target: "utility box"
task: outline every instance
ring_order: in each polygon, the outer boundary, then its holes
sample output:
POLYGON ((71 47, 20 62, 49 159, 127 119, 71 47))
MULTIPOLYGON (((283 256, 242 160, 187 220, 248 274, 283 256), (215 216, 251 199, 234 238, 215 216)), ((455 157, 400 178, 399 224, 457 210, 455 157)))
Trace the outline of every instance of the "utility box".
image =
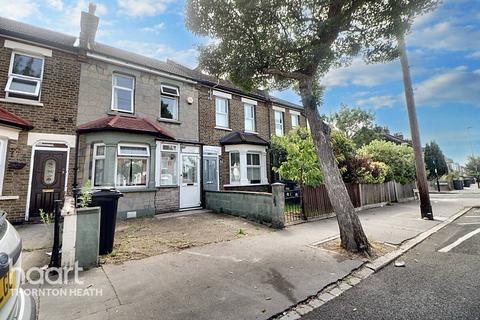
POLYGON ((63 226, 62 247, 62 267, 73 267, 77 261, 78 266, 84 268, 90 268, 98 265, 100 234, 100 207, 75 208, 73 198, 68 198, 65 203, 62 213, 64 220, 63 226))

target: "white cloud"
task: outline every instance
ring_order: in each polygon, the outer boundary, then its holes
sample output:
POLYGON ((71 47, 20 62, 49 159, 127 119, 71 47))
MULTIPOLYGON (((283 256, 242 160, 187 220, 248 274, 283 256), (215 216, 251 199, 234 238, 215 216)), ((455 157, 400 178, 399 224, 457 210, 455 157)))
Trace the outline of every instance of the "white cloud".
POLYGON ((384 108, 388 108, 392 107, 398 102, 398 98, 396 96, 388 95, 381 95, 377 96, 372 96, 368 98, 356 100, 356 104, 361 107, 368 107, 378 109, 384 108))
POLYGON ((35 1, 23 0, 18 0, 14 1, 10 0, 0 0, 1 16, 12 19, 19 20, 23 20, 28 17, 39 14, 38 6, 35 1))
POLYGON ((141 31, 155 33, 157 33, 162 30, 165 29, 165 23, 162 22, 157 24, 156 25, 147 27, 141 28, 141 31))
POLYGON ((63 1, 61 0, 46 0, 47 5, 54 9, 59 11, 63 11, 64 5, 63 1))
POLYGON ((450 104, 453 106, 459 103, 467 104, 480 107, 480 74, 479 70, 470 71, 462 67, 459 67, 447 70, 443 73, 434 75, 434 76, 420 83, 415 89, 415 95, 417 103, 420 107, 422 105, 437 106, 441 104, 450 104))
POLYGON ((121 40, 119 41, 115 41, 112 45, 119 48, 130 51, 134 48, 135 53, 147 56, 161 60, 172 59, 178 62, 186 65, 190 67, 196 67, 196 60, 198 52, 194 48, 178 50, 163 44, 158 43, 146 42, 141 42, 126 40, 121 40))
POLYGON ((174 0, 116 0, 121 12, 126 15, 135 17, 142 16, 154 16, 159 14, 165 12, 169 3, 174 2, 174 0))
POLYGON ((372 87, 401 79, 401 72, 400 67, 397 61, 384 64, 366 64, 361 58, 357 58, 352 61, 351 65, 331 70, 322 80, 322 84, 327 87, 333 87, 355 85, 367 87, 372 87))

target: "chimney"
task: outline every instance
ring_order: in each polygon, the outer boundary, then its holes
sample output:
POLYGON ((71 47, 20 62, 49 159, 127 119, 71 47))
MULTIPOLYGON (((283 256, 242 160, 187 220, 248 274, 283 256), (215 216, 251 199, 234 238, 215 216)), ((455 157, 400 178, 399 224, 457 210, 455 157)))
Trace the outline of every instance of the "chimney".
POLYGON ((398 132, 394 134, 395 137, 399 139, 403 140, 404 138, 403 134, 399 132, 398 132))
POLYGON ((95 42, 95 38, 99 22, 99 18, 95 15, 96 5, 90 2, 88 12, 82 11, 81 16, 81 29, 79 39, 79 47, 88 50, 93 50, 95 42))

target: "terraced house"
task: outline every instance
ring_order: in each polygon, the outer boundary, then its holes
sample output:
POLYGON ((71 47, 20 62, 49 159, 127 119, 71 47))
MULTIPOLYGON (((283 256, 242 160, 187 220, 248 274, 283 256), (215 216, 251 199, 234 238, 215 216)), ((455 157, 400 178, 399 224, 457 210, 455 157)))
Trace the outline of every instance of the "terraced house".
POLYGON ((5 19, 0 19, 1 43, 0 86, 2 90, 0 100, 0 209, 7 210, 11 221, 29 220, 38 216, 40 211, 52 212, 54 200, 61 199, 74 187, 81 187, 89 182, 94 189, 115 188, 125 195, 119 201, 118 213, 120 218, 137 217, 172 211, 202 207, 202 190, 232 190, 269 191, 269 184, 276 178, 272 175, 269 148, 271 134, 284 135, 292 128, 306 125, 302 108, 295 104, 271 97, 264 91, 245 92, 228 81, 218 79, 171 61, 161 61, 111 47, 95 41, 99 20, 94 14, 95 6, 91 5, 88 12, 82 12, 80 34, 78 38, 69 36, 5 19))
POLYGON ((63 199, 65 193, 70 192, 73 175, 76 121, 80 74, 80 64, 75 46, 76 37, 64 35, 56 32, 34 27, 8 19, 0 18, 0 209, 7 211, 9 220, 13 222, 20 222, 26 220, 33 220, 38 217, 40 210, 52 213, 54 200, 63 199))

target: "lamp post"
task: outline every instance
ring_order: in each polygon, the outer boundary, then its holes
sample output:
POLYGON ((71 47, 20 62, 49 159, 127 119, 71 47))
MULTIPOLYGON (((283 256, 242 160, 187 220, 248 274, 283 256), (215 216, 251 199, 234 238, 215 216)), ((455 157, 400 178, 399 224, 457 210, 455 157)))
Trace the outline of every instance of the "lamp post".
POLYGON ((440 186, 439 181, 438 172, 435 160, 432 159, 433 165, 434 165, 434 169, 436 177, 436 181, 437 187, 438 192, 440 192, 440 186))

